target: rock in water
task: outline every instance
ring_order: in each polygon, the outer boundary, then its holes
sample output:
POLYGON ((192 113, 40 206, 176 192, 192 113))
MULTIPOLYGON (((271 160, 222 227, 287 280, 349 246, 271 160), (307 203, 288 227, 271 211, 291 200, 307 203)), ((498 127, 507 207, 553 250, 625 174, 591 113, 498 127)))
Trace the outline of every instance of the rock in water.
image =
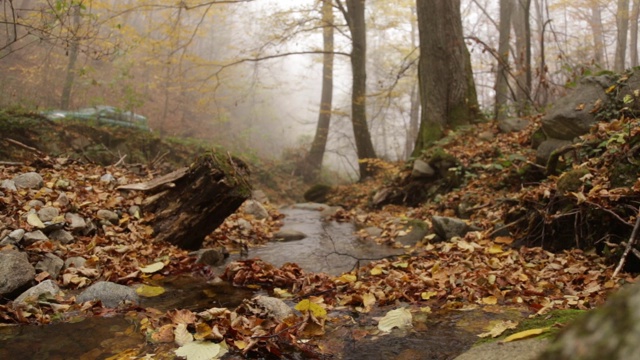
POLYGON ((84 291, 76 298, 76 302, 79 303, 96 300, 101 300, 103 307, 115 308, 125 301, 130 301, 139 305, 140 301, 138 294, 132 289, 126 286, 110 282, 102 281, 92 285, 84 291))

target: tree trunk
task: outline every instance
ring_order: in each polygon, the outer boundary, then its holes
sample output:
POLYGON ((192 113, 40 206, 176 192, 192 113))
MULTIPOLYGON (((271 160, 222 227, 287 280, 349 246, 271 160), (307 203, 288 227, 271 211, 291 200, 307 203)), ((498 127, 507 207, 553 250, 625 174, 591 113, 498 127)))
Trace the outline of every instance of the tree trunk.
POLYGON ((131 190, 155 191, 167 188, 164 191, 149 197, 145 201, 143 212, 155 214, 153 219, 149 221, 154 233, 155 241, 165 241, 185 249, 195 250, 200 248, 206 236, 214 230, 230 215, 236 211, 251 194, 251 188, 247 180, 249 175, 248 167, 241 161, 230 156, 217 154, 211 152, 200 156, 189 168, 184 168, 148 183, 123 186, 118 189, 131 190))
POLYGON ((65 110, 69 109, 72 88, 74 83, 76 74, 75 67, 77 61, 79 49, 79 33, 78 35, 81 17, 81 6, 78 4, 73 5, 73 24, 71 28, 74 33, 70 34, 69 55, 69 60, 67 65, 65 82, 64 82, 61 99, 61 109, 65 110))
POLYGON ((626 56, 627 38, 629 23, 629 0, 618 0, 618 4, 616 17, 617 29, 617 37, 615 57, 614 70, 618 72, 623 72, 625 69, 626 56))
POLYGON ((417 0, 417 11, 420 45, 419 81, 422 110, 420 128, 413 155, 417 157, 428 145, 442 137, 446 128, 454 128, 460 125, 467 124, 480 117, 475 87, 470 60, 470 56, 463 38, 460 8, 460 0, 439 0, 429 1, 417 0))
POLYGON ((633 0, 633 4, 631 13, 630 18, 630 34, 629 47, 631 62, 631 67, 635 67, 639 65, 638 62, 638 23, 640 15, 640 0, 633 0))
POLYGON ((527 114, 530 103, 531 85, 531 48, 529 18, 529 10, 530 0, 514 0, 512 22, 516 38, 516 57, 515 61, 517 73, 516 80, 516 101, 518 114, 522 116, 527 114))
POLYGON ((508 114, 507 103, 508 97, 509 55, 509 47, 511 24, 511 0, 500 0, 500 13, 499 36, 498 59, 497 75, 495 88, 496 94, 494 112, 496 120, 503 120, 508 114))
POLYGON ((604 47, 605 49, 604 41, 602 23, 601 5, 597 2, 593 2, 591 6, 591 13, 592 15, 590 25, 592 29, 594 40, 594 60, 597 65, 604 68, 608 68, 604 57, 604 47))
POLYGON ((305 182, 312 182, 316 181, 320 172, 328 138, 332 108, 333 87, 334 39, 334 29, 333 0, 322 0, 323 44, 324 51, 323 60, 323 72, 321 96, 320 108, 315 135, 309 152, 303 164, 298 164, 298 174, 302 175, 305 182))
POLYGON ((376 158, 375 152, 368 127, 366 112, 366 51, 367 47, 366 38, 365 9, 365 0, 346 0, 347 8, 347 18, 352 40, 351 64, 353 81, 352 96, 352 123, 359 162, 360 181, 374 174, 374 170, 369 165, 366 160, 376 158))
MULTIPOLYGON (((404 157, 407 158, 412 154, 416 141, 418 135, 420 119, 420 101, 418 80, 417 77, 411 87, 410 100, 409 125, 407 135, 406 133, 405 148, 405 152, 404 157)), ((412 19, 411 22, 411 36, 412 48, 417 49, 418 47, 418 35, 417 22, 412 19)), ((415 15, 415 8, 412 8, 412 15, 415 15)))

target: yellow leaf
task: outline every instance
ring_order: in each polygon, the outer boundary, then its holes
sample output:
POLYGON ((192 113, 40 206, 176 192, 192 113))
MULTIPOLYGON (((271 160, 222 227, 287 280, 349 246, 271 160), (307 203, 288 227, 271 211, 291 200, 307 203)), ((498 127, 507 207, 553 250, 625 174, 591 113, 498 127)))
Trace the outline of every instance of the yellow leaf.
POLYGON ((370 274, 374 276, 382 274, 383 272, 382 268, 378 266, 376 266, 370 270, 370 274))
POLYGON ((408 309, 404 308, 400 308, 393 310, 389 311, 378 323, 378 330, 385 332, 389 332, 395 327, 402 329, 407 328, 412 326, 412 314, 408 309))
POLYGON ((365 306, 366 311, 369 311, 371 308, 376 302, 376 298, 374 294, 370 293, 367 293, 362 296, 363 302, 364 308, 365 306))
POLYGON ((158 296, 164 293, 165 291, 166 290, 162 287, 158 286, 152 286, 144 284, 143 285, 137 288, 136 291, 137 294, 144 297, 153 297, 158 296))
POLYGON ((493 305, 497 304, 498 299, 494 296, 489 296, 484 298, 483 297, 482 302, 485 304, 489 305, 493 305))
POLYGON ((519 332, 511 335, 504 339, 502 342, 509 342, 523 339, 542 334, 550 330, 550 327, 546 327, 544 328, 537 328, 519 332))
POLYGON ((344 274, 335 280, 345 283, 352 283, 356 281, 357 279, 358 278, 354 275, 350 274, 344 274))
POLYGON ((424 300, 428 300, 432 297, 438 294, 437 293, 432 291, 430 292, 422 292, 421 295, 421 299, 424 300))
POLYGON ((493 255, 502 253, 504 252, 502 248, 499 244, 492 244, 488 249, 488 253, 493 255))
POLYGON ((244 350, 247 346, 246 342, 242 340, 236 340, 235 339, 234 344, 239 350, 244 350))
POLYGON ((513 243, 514 239, 512 237, 508 236, 500 236, 495 238, 494 242, 498 244, 502 244, 509 245, 509 244, 513 243))
POLYGON ((140 272, 141 271, 144 273, 153 273, 158 271, 164 268, 165 264, 162 262, 157 262, 150 265, 143 267, 140 268, 140 272))
POLYGON ((326 310, 319 305, 310 301, 311 300, 305 299, 301 301, 295 306, 296 311, 297 310, 303 312, 309 312, 309 311, 313 313, 314 317, 319 318, 321 318, 326 317, 327 313, 326 310))
POLYGON ((274 288, 274 290, 273 290, 275 295, 280 298, 290 298, 294 296, 294 295, 289 292, 287 291, 289 290, 278 288, 274 288))
POLYGON ((512 321, 508 320, 506 321, 498 321, 498 322, 493 324, 493 325, 489 331, 478 335, 479 337, 483 338, 491 336, 493 338, 500 336, 503 332, 509 329, 515 329, 517 325, 518 324, 512 321))
POLYGON ((616 89, 616 85, 614 85, 616 84, 612 85, 608 88, 607 88, 605 92, 608 94, 615 90, 616 89))

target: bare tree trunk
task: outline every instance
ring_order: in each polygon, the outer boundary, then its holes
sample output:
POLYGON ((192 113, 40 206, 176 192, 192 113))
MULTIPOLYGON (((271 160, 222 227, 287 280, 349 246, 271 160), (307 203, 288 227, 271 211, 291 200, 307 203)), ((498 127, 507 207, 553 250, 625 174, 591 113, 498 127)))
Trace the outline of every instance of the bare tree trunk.
MULTIPOLYGON (((409 129, 406 136, 405 147, 405 158, 408 158, 411 154, 415 145, 418 134, 420 118, 420 100, 418 84, 418 79, 416 78, 414 83, 411 88, 410 97, 409 129)), ((411 39, 413 48, 418 48, 418 34, 417 23, 413 19, 411 22, 411 39)), ((415 15, 415 8, 412 8, 412 14, 415 15)))
POLYGON ((76 75, 75 66, 77 61, 79 49, 79 35, 78 33, 80 25, 81 15, 81 8, 80 4, 76 4, 72 6, 73 8, 73 24, 71 28, 73 32, 70 36, 70 42, 68 51, 69 55, 69 60, 67 65, 65 82, 64 82, 61 99, 61 109, 65 110, 69 109, 71 94, 76 75))
POLYGON ((516 52, 515 56, 516 70, 516 100, 518 115, 525 115, 529 106, 531 87, 531 47, 529 21, 529 11, 527 7, 530 3, 530 0, 514 0, 513 9, 512 23, 516 38, 516 52))
POLYGON ((507 107, 508 95, 509 49, 511 22, 511 0, 500 0, 500 13, 499 36, 498 59, 497 75, 495 88, 496 94, 494 112, 496 121, 506 118, 508 111, 507 107))
POLYGON ((615 71, 620 72, 625 71, 627 38, 629 23, 629 0, 618 0, 618 4, 616 17, 617 29, 617 37, 615 57, 614 68, 615 71))
POLYGON ((298 173, 301 174, 306 182, 312 182, 317 180, 322 164, 323 158, 327 143, 331 117, 333 92, 334 34, 333 0, 322 0, 323 44, 324 51, 323 60, 323 73, 320 108, 315 136, 310 149, 303 164, 298 164, 298 173))
POLYGON ((629 47, 631 62, 631 67, 634 67, 638 66, 638 24, 640 13, 640 0, 633 0, 632 10, 630 17, 630 34, 629 47))
POLYGON ((376 158, 375 152, 368 127, 366 112, 366 51, 367 47, 366 36, 365 11, 365 0, 346 0, 347 9, 346 16, 351 35, 352 41, 351 64, 353 81, 352 98, 352 122, 359 163, 360 181, 374 174, 374 171, 365 160, 376 158))
POLYGON ((460 10, 460 0, 435 0, 431 1, 417 0, 417 9, 420 43, 419 78, 421 102, 422 107, 420 129, 413 155, 418 156, 428 145, 442 137, 446 128, 454 128, 460 125, 468 124, 480 117, 470 60, 470 56, 463 38, 462 24, 460 10))
POLYGON ((591 6, 591 12, 592 16, 591 18, 590 25, 592 29, 594 40, 594 60, 596 65, 607 68, 604 56, 604 47, 605 49, 604 41, 602 23, 601 5, 597 2, 593 2, 591 6))

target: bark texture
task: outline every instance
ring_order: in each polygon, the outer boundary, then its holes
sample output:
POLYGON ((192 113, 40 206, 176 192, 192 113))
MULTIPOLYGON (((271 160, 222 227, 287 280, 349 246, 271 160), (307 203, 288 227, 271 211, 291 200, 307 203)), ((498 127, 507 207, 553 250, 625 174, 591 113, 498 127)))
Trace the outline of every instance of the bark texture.
POLYGON ((622 72, 625 70, 626 60, 626 52, 628 35, 629 21, 629 0, 618 0, 617 5, 616 24, 617 22, 617 37, 615 57, 614 70, 618 72, 622 72))
POLYGON ((496 120, 501 120, 507 117, 508 112, 506 107, 508 99, 509 51, 509 47, 511 15, 511 0, 500 0, 500 12, 499 35, 498 62, 498 68, 495 88, 496 94, 494 113, 496 120))

